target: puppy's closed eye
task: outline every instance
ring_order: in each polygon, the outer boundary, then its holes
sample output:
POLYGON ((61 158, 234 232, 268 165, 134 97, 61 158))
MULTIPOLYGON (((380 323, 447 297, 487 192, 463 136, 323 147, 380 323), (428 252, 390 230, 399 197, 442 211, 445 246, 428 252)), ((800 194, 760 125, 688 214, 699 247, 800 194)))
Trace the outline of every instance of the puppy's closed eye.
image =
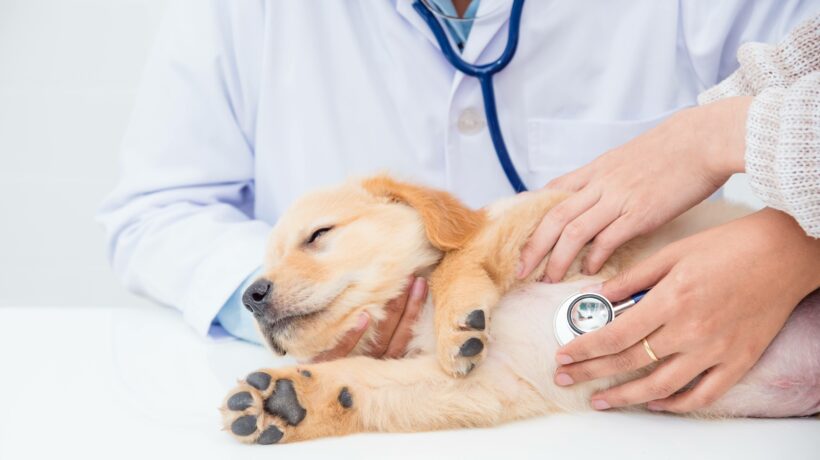
POLYGON ((321 237, 328 232, 333 229, 333 225, 328 227, 324 227, 320 228, 313 232, 309 238, 305 241, 305 245, 310 245, 317 241, 321 237))

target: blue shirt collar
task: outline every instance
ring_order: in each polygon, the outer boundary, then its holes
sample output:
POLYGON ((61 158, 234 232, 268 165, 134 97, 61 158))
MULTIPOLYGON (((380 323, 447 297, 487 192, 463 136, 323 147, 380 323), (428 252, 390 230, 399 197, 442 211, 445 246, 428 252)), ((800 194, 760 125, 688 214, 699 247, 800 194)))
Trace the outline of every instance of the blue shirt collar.
MULTIPOLYGON (((464 47, 469 35, 479 6, 480 0, 472 0, 469 5, 463 16, 464 20, 445 20, 443 21, 448 29, 454 42, 460 50, 464 47)), ((457 16, 456 10, 451 0, 428 0, 430 4, 437 8, 439 13, 449 16, 457 16)))

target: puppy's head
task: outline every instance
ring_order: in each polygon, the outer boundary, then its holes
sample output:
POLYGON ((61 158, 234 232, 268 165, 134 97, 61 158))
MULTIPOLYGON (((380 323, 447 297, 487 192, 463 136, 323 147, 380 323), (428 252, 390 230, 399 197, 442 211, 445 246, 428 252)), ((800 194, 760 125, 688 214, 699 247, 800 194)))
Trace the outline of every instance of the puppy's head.
MULTIPOLYGON (((345 332, 354 327, 358 315, 366 310, 376 322, 382 318, 384 305, 403 291, 410 275, 425 275, 436 265, 444 253, 462 247, 478 229, 484 219, 482 214, 467 208, 445 192, 397 181, 385 176, 379 176, 308 194, 299 200, 278 220, 269 240, 263 276, 247 289, 243 297, 244 304, 253 311, 261 333, 272 349, 280 354, 289 353, 300 358, 308 358, 333 347, 345 332)), ((365 337, 372 338, 372 328, 365 337)))

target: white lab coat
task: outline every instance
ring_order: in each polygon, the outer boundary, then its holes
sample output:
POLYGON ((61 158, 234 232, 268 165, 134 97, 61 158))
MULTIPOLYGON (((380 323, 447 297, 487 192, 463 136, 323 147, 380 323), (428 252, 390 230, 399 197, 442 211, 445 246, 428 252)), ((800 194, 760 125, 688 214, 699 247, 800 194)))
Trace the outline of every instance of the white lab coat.
MULTIPOLYGON (((148 64, 122 151, 122 180, 99 214, 107 229, 112 266, 130 289, 178 309, 200 333, 205 333, 225 300, 260 263, 269 228, 296 197, 318 186, 337 183, 350 176, 385 171, 450 190, 473 207, 513 193, 496 159, 484 119, 479 83, 455 71, 440 53, 428 28, 412 8, 410 0, 193 0, 172 5, 148 64)), ((740 43, 750 41, 775 42, 800 21, 820 11, 819 1, 779 0, 529 0, 524 7, 518 51, 511 64, 494 79, 499 118, 515 166, 527 185, 533 189, 643 132, 676 110, 695 104, 697 94, 729 75, 737 65, 734 55, 740 43)), ((506 42, 507 11, 475 23, 463 53, 465 60, 484 62, 498 57, 506 42)), ((489 11, 512 0, 482 0, 478 14, 489 11)))

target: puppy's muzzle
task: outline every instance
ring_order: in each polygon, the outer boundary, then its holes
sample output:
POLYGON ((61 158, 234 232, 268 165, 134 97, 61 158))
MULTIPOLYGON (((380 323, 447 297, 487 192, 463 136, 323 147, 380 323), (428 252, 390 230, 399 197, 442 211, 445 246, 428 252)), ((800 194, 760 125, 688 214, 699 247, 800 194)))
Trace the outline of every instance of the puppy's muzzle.
POLYGON ((261 277, 248 287, 243 294, 242 298, 242 302, 247 309, 257 317, 264 315, 269 308, 271 304, 273 285, 270 281, 261 277))

